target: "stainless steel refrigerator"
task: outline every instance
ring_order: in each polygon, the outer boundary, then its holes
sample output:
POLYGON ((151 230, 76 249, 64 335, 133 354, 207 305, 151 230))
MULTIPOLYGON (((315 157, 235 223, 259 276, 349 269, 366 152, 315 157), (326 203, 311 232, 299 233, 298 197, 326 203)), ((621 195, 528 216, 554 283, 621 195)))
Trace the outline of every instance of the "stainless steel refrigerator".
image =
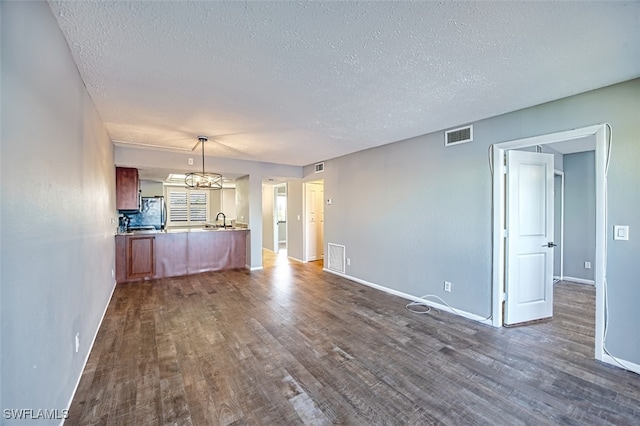
POLYGON ((130 218, 128 229, 132 230, 139 229, 155 229, 160 230, 165 228, 166 224, 166 207, 164 197, 159 196, 157 197, 141 197, 141 208, 138 213, 126 215, 130 218))

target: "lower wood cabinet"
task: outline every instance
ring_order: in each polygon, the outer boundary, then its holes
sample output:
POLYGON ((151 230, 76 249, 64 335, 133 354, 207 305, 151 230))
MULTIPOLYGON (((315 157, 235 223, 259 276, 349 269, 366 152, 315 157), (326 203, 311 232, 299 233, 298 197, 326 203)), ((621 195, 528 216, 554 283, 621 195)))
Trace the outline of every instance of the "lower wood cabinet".
POLYGON ((155 277, 156 273, 156 243, 154 235, 116 235, 115 240, 115 270, 117 282, 123 282, 155 277))
POLYGON ((154 278, 159 278, 181 276, 204 272, 231 269, 244 268, 246 264, 246 241, 249 230, 228 231, 188 232, 145 234, 123 234, 115 236, 116 279, 118 283, 154 278))
POLYGON ((144 278, 155 277, 155 266, 156 262, 155 255, 155 236, 134 236, 128 238, 127 253, 127 279, 144 278))

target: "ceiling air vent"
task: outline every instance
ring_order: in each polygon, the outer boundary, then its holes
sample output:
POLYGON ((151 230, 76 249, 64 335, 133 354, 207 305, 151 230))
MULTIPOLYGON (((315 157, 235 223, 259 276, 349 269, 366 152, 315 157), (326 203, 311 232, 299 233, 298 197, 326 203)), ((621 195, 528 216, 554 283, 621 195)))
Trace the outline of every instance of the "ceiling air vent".
POLYGON ((473 126, 472 125, 445 131, 445 145, 446 147, 469 142, 473 141, 473 126))
POLYGON ((324 171, 324 162, 319 162, 321 163, 317 163, 314 165, 314 169, 315 173, 319 173, 324 171))

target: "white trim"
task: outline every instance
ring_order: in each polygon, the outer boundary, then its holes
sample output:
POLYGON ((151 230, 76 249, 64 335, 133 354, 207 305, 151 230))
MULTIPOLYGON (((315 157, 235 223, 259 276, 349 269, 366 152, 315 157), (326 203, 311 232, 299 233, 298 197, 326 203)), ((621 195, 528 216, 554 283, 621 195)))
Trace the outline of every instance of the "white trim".
POLYGON ((305 262, 304 261, 291 256, 287 256, 288 259, 298 262, 303 263, 307 263, 305 262))
MULTIPOLYGON (((87 364, 89 357, 91 353, 97 337, 99 331, 101 327, 106 314, 111 302, 115 289, 118 283, 114 280, 112 288, 108 299, 97 327, 85 358, 76 383, 66 408, 69 410, 78 388, 87 364)), ((63 425, 66 419, 62 419, 60 425, 63 425)))
POLYGON ((494 144, 493 155, 494 172, 493 179, 493 258, 492 303, 493 325, 501 328, 503 321, 502 306, 504 287, 504 238, 501 231, 504 227, 504 200, 505 186, 503 177, 505 170, 503 159, 505 150, 538 145, 544 145, 563 141, 595 136, 596 140, 595 157, 596 191, 596 249, 594 270, 596 293, 595 350, 595 359, 603 360, 604 350, 603 344, 604 334, 604 282, 606 274, 606 221, 605 206, 607 146, 606 140, 607 130, 606 123, 587 127, 494 144))
POLYGON ((638 364, 609 355, 606 353, 604 353, 601 361, 619 368, 624 367, 626 370, 631 371, 637 374, 640 374, 640 364, 638 364))
POLYGON ((472 313, 467 312, 456 308, 456 313, 450 308, 444 305, 399 291, 386 287, 363 280, 325 268, 323 268, 323 271, 336 275, 366 286, 412 301, 420 301, 436 309, 457 315, 487 325, 491 325, 491 320, 472 313))
POLYGON ((249 265, 245 265, 245 268, 249 270, 250 271, 255 271, 262 270, 263 268, 263 266, 258 266, 252 267, 249 265))
POLYGON ((563 279, 564 281, 568 281, 580 284, 592 285, 593 286, 595 285, 595 281, 593 280, 579 278, 567 276, 564 276, 563 279))

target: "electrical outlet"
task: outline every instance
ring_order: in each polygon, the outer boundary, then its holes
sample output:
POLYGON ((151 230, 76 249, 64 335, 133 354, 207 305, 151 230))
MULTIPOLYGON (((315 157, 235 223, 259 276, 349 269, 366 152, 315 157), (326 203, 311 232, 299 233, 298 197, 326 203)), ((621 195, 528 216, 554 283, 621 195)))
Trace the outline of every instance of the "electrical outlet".
POLYGON ((194 163, 194 162, 193 158, 188 158, 188 165, 193 165, 194 163))
POLYGON ((587 269, 591 269, 591 262, 587 261, 585 261, 584 264, 584 268, 587 269))
POLYGON ((351 264, 350 258, 347 258, 347 266, 350 266, 351 264))
POLYGON ((444 291, 447 292, 451 292, 451 287, 452 283, 447 281, 444 281, 444 291))
POLYGON ((75 352, 78 353, 80 344, 79 333, 77 333, 75 337, 75 352))

